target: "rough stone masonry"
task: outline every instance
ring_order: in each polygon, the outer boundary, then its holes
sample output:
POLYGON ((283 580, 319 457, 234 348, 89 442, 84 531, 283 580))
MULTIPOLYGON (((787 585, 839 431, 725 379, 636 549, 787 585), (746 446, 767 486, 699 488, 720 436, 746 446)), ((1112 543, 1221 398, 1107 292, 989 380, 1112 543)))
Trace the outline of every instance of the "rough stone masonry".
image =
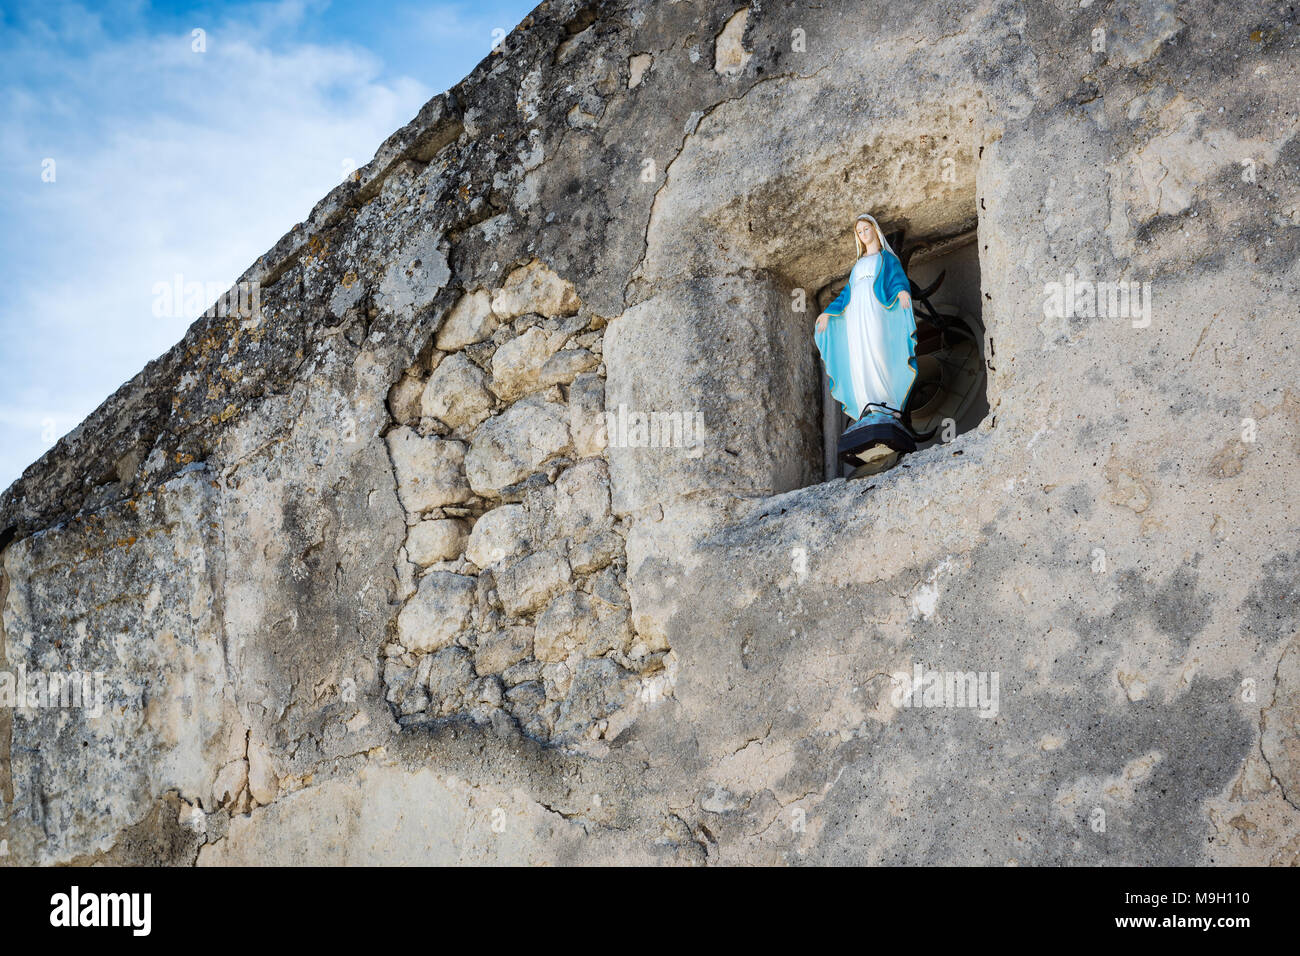
POLYGON ((542 4, 458 86, 432 101, 240 278, 261 290, 259 314, 205 317, 49 452, 0 498, 0 673, 103 675, 103 712, 22 698, 0 709, 0 863, 659 863, 1296 864, 1300 853, 1300 365, 1296 10, 1287 4, 1144 0, 953 0, 906 4, 556 0, 542 4), (919 242, 977 231, 990 414, 976 429, 866 481, 822 481, 820 372, 811 340, 816 296, 849 271, 852 218, 865 210, 919 242), (899 693, 900 673, 997 675, 995 713, 899 693), (1103 299, 1053 314, 1044 290, 1062 283, 1150 283, 1150 321, 1107 312, 1103 299), (605 411, 701 418, 702 440, 676 445, 610 437, 605 411))

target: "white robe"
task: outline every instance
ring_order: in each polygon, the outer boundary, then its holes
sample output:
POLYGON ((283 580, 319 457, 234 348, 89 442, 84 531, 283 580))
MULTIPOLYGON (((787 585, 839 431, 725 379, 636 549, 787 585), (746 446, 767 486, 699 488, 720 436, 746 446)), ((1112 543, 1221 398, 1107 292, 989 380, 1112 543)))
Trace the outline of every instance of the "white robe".
POLYGON ((905 399, 916 375, 912 368, 885 361, 891 354, 892 340, 898 337, 891 327, 898 324, 901 316, 888 314, 873 292, 873 284, 881 265, 881 255, 876 253, 861 257, 855 264, 850 275, 851 295, 844 314, 852 380, 852 395, 857 406, 852 417, 860 419, 863 408, 869 403, 883 404, 897 409, 905 399))

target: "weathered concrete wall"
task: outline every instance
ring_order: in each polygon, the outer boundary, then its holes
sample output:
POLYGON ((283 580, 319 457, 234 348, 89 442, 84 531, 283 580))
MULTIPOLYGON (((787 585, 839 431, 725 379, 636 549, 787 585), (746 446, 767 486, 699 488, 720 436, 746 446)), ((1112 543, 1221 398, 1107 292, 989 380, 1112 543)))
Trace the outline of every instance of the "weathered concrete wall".
POLYGON ((968 2, 873 8, 846 0, 817 6, 698 2, 545 3, 460 85, 431 103, 245 275, 261 284, 261 316, 203 319, 0 497, 2 672, 103 674, 104 708, 0 708, 0 838, 16 862, 513 862, 1294 863, 1300 855, 1300 559, 1293 508, 1300 443, 1295 310, 1299 224, 1294 14, 1277 6, 1157 2, 968 2), (990 413, 981 427, 868 481, 813 484, 820 469, 819 373, 810 340, 816 294, 852 263, 851 219, 864 210, 922 240, 978 228, 990 413), (899 707, 895 676, 915 667, 998 675, 997 708, 899 707), (1151 317, 1045 314, 1048 284, 1079 280, 1150 282, 1151 317), (602 414, 620 410, 702 418, 697 447, 634 447, 602 414))

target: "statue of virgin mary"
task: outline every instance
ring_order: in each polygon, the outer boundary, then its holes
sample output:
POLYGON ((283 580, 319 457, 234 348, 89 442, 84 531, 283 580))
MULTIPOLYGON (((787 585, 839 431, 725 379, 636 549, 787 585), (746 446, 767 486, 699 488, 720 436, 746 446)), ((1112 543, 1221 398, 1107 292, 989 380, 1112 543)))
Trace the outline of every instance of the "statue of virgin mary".
POLYGON ((860 465, 868 473, 890 467, 900 455, 916 450, 915 438, 901 418, 918 373, 916 354, 916 323, 912 307, 909 279, 874 217, 864 213, 855 221, 854 236, 858 256, 846 285, 817 320, 814 339, 827 371, 832 395, 853 422, 838 442, 840 459, 860 465))

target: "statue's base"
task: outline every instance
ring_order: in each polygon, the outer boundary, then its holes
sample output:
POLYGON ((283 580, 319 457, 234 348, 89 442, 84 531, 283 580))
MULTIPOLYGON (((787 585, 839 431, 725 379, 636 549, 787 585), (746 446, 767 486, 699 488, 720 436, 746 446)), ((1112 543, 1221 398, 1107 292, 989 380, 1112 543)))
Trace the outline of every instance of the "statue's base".
POLYGON ((917 446, 914 437, 899 421, 888 415, 876 411, 865 415, 844 432, 839 440, 837 449, 839 460, 849 465, 868 467, 874 464, 881 464, 877 471, 892 466, 901 455, 914 452, 917 446), (885 461, 891 453, 895 453, 892 461, 885 461))

